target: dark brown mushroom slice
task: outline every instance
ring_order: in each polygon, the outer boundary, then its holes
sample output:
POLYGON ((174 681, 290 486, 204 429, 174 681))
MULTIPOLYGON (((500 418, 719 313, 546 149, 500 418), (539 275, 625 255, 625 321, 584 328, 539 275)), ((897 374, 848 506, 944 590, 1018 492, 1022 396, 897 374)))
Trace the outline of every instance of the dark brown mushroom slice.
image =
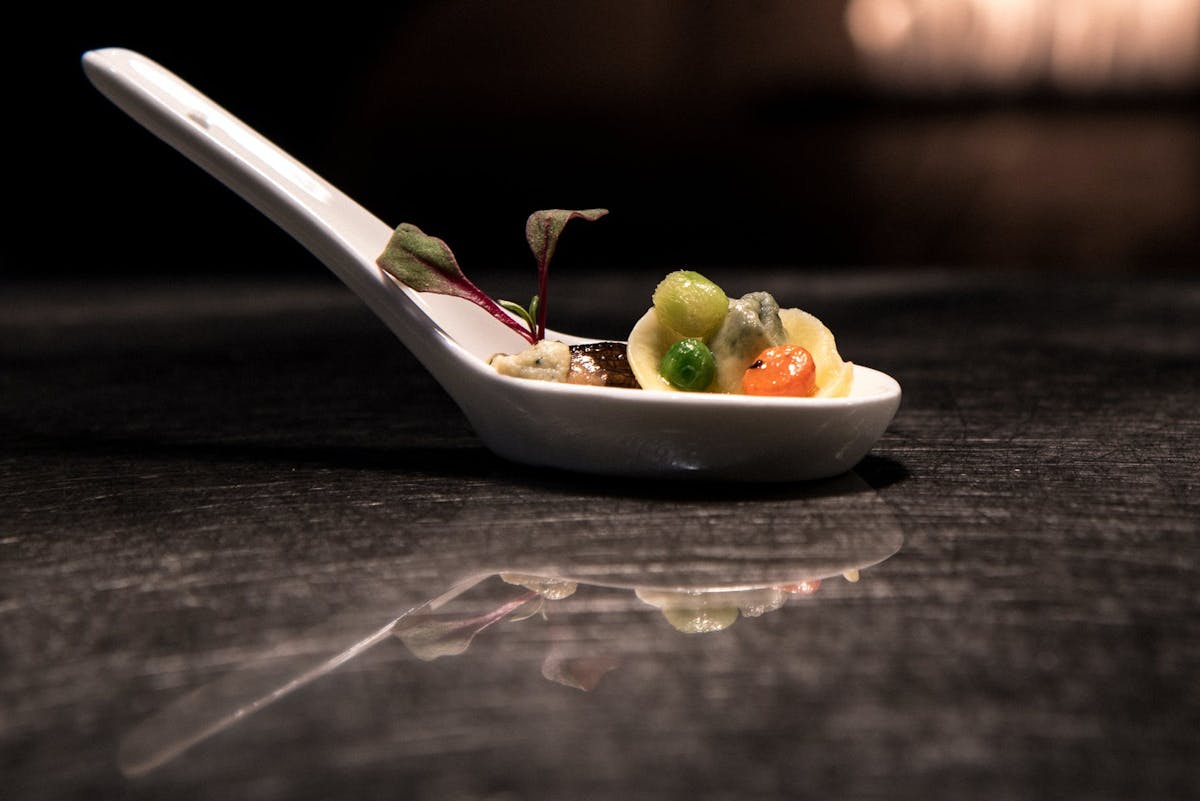
POLYGON ((618 342, 596 342, 570 346, 571 359, 567 382, 577 384, 638 389, 640 385, 629 366, 625 344, 618 342))

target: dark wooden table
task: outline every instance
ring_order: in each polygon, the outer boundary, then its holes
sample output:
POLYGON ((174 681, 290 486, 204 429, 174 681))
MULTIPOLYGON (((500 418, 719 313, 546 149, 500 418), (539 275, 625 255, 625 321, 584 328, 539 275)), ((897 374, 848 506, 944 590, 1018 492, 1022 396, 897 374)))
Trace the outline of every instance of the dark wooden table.
MULTIPOLYGON (((1200 282, 1193 276, 1097 279, 917 272, 809 273, 763 269, 711 271, 732 292, 764 287, 825 319, 849 359, 891 372, 904 386, 904 403, 889 432, 853 473, 833 481, 781 486, 632 483, 513 466, 486 453, 448 398, 350 294, 334 283, 10 284, 0 296, 0 790, 4 799, 153 798, 657 799, 894 798, 1194 799, 1200 797, 1200 282), (505 571, 579 578, 575 594, 536 606, 522 586, 489 577, 436 609, 421 609, 375 647, 140 776, 121 775, 175 753, 189 737, 462 580, 505 571), (742 618, 710 634, 677 631, 700 610, 713 627, 731 621, 732 596, 663 597, 631 587, 785 586, 738 596, 742 618), (862 565, 857 584, 836 574, 862 565)), ((618 338, 640 311, 656 277, 559 276, 555 320, 563 328, 618 338)))

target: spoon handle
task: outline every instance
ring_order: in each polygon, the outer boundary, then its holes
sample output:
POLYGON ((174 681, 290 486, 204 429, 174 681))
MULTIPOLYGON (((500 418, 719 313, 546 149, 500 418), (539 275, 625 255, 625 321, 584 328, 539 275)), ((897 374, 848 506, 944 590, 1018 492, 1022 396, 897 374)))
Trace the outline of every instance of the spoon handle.
POLYGON ((396 283, 376 266, 375 260, 390 239, 391 228, 318 175, 171 72, 142 55, 119 47, 89 51, 83 55, 83 70, 98 90, 135 120, 226 185, 295 238, 331 270, 379 316, 435 377, 445 385, 449 373, 478 362, 477 358, 501 350, 507 329, 467 302, 442 296, 422 296, 396 283))
POLYGON ((387 243, 392 229, 365 209, 200 92, 152 60, 126 49, 109 48, 87 52, 82 59, 85 72, 97 89, 132 118, 214 176, 298 240, 359 294, 371 294, 373 285, 388 289, 389 281, 372 264, 387 243))

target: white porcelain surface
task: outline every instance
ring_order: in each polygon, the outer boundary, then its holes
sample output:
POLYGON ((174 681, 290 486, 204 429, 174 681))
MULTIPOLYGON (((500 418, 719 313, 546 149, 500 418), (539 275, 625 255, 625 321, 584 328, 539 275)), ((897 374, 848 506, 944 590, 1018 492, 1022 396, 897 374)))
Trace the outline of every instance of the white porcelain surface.
MULTIPOLYGON (((851 396, 837 399, 783 399, 703 394, 661 393, 564 385, 498 376, 483 360, 495 352, 519 352, 527 343, 470 302, 438 295, 419 295, 395 282, 374 265, 393 229, 187 84, 151 60, 128 50, 112 48, 85 53, 82 65, 95 87, 133 118, 234 190, 308 248, 375 312, 454 398, 488 448, 513 461, 593 473, 653 477, 695 477, 738 480, 795 480, 828 477, 848 470, 868 452, 892 420, 900 401, 900 385, 884 373, 857 365, 851 396)), ((573 343, 587 340, 550 331, 550 337, 573 343)))

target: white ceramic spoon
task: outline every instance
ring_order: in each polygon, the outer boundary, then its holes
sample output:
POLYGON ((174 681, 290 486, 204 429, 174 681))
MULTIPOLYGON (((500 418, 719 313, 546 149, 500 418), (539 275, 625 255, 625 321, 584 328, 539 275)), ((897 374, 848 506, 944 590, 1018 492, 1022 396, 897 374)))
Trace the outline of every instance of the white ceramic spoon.
MULTIPOLYGON (((130 116, 231 188, 309 249, 378 315, 456 401, 484 443, 500 456, 519 462, 594 473, 642 477, 695 477, 754 481, 815 479, 843 473, 860 460, 880 437, 898 409, 901 388, 894 379, 878 371, 856 365, 852 395, 835 399, 780 399, 711 394, 664 393, 569 385, 502 377, 485 362, 495 352, 520 352, 528 343, 472 304, 461 299, 412 292, 381 271, 375 264, 393 229, 162 66, 136 53, 114 47, 85 53, 82 64, 92 84, 130 116)), ((591 341, 551 331, 551 337, 573 344, 591 341)), ((631 322, 643 311, 630 307, 631 322)))

